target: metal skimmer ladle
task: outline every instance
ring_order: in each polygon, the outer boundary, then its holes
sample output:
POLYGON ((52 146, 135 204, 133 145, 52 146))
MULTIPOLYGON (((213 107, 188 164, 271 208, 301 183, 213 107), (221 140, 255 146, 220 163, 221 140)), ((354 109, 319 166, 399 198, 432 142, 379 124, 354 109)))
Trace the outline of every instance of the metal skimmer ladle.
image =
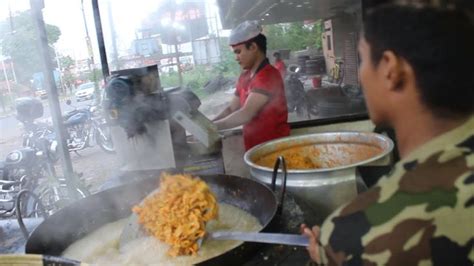
POLYGON ((206 234, 205 238, 198 241, 199 246, 201 246, 203 241, 207 239, 222 240, 235 240, 247 242, 267 243, 274 244, 290 245, 299 246, 305 246, 305 247, 309 245, 309 240, 306 236, 294 234, 269 233, 249 232, 220 231, 219 231, 206 234))
MULTIPOLYGON (((305 236, 290 234, 268 233, 244 232, 221 231, 219 232, 211 232, 206 235, 204 239, 226 240, 238 240, 248 242, 270 243, 301 246, 308 246, 308 240, 305 236)), ((146 232, 138 222, 138 215, 132 212, 121 234, 119 241, 119 249, 122 253, 124 246, 132 240, 147 236, 146 232)), ((280 205, 283 201, 285 192, 287 175, 285 159, 281 156, 276 159, 272 181, 272 190, 275 191, 277 172, 281 165, 283 172, 282 191, 280 205)), ((154 190, 143 199, 139 204, 141 205, 145 199, 158 192, 159 188, 154 190)), ((203 241, 201 238, 197 244, 201 245, 203 241)), ((282 206, 279 206, 278 210, 281 214, 282 206)))
MULTIPOLYGON (((120 252, 121 252, 125 251, 123 249, 125 245, 133 240, 144 237, 148 235, 144 228, 140 225, 138 216, 136 213, 132 212, 128 219, 126 224, 123 229, 119 239, 119 248, 120 252)), ((146 199, 152 196, 159 191, 159 187, 148 194, 138 205, 142 205, 146 199)))

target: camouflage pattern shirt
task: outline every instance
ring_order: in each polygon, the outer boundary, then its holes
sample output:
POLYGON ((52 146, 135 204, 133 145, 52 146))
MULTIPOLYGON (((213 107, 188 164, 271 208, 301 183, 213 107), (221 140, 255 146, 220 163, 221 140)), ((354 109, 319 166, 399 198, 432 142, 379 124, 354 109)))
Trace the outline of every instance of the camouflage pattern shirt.
POLYGON ((413 152, 408 157, 396 164, 392 173, 382 179, 373 187, 330 215, 322 225, 320 239, 323 264, 333 265, 473 265, 474 259, 474 117, 471 117, 465 124, 432 140, 413 152))

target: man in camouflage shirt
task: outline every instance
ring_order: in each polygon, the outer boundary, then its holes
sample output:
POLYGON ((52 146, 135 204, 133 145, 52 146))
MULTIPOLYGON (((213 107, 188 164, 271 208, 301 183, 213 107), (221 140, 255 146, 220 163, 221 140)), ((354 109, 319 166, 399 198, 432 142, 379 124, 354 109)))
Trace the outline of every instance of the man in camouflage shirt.
POLYGON ((364 29, 359 46, 361 60, 360 75, 371 119, 375 124, 392 126, 395 130, 402 160, 394 168, 391 174, 381 179, 375 186, 340 208, 327 218, 321 228, 316 226, 311 230, 302 224, 302 232, 310 238, 309 252, 312 260, 320 264, 343 265, 473 265, 474 259, 474 66, 474 22, 472 9, 461 8, 461 1, 431 1, 397 1, 374 8, 365 14, 364 29))

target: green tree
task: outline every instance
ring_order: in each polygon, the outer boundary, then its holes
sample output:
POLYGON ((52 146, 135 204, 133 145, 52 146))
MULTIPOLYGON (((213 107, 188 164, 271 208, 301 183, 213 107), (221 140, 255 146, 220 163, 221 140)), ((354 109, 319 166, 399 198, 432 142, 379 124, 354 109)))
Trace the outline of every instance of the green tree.
POLYGON ((74 60, 68 55, 66 56, 60 56, 59 58, 59 62, 61 66, 61 69, 67 70, 73 68, 75 64, 74 60))
POLYGON ((221 61, 213 66, 214 70, 213 72, 217 75, 219 73, 226 77, 234 77, 239 75, 241 70, 240 71, 240 66, 238 64, 235 59, 235 56, 228 44, 228 38, 220 38, 219 40, 221 56, 221 61))
MULTIPOLYGON (((21 12, 12 17, 12 20, 8 19, 4 21, 0 22, 0 36, 2 36, 0 43, 1 53, 12 58, 17 76, 18 82, 23 84, 28 85, 33 74, 42 70, 41 57, 37 47, 38 47, 38 35, 35 24, 34 24, 29 10, 21 12)), ((50 48, 50 57, 54 59, 54 51, 51 46, 58 41, 61 34, 60 30, 57 26, 46 24, 46 29, 48 41, 50 48)))
POLYGON ((269 50, 288 49, 295 51, 304 49, 308 47, 318 49, 322 47, 321 38, 322 40, 322 23, 320 19, 313 24, 304 25, 303 22, 285 23, 265 26, 265 33, 267 37, 267 45, 269 50))
POLYGON ((77 78, 71 71, 67 70, 66 69, 63 73, 62 80, 63 78, 63 82, 66 88, 64 89, 68 89, 70 91, 72 91, 74 85, 77 78))
POLYGON ((96 82, 95 81, 99 82, 103 80, 102 70, 100 69, 93 69, 93 72, 89 72, 85 74, 86 79, 92 82, 96 82))
POLYGON ((71 71, 72 69, 75 65, 75 61, 68 55, 64 56, 60 56, 59 58, 59 62, 62 73, 62 77, 63 85, 66 87, 63 89, 66 89, 72 92, 73 86, 77 78, 75 74, 71 71))

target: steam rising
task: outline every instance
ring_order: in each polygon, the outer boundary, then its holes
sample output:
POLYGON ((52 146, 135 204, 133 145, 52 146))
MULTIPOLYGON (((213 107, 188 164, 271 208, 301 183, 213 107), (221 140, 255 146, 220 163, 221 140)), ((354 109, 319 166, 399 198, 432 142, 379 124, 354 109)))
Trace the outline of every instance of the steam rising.
POLYGON ((127 99, 126 104, 119 108, 118 122, 124 129, 128 138, 132 138, 137 135, 141 135, 147 132, 146 123, 165 119, 166 111, 165 103, 160 101, 161 96, 159 94, 146 96, 141 94, 131 98, 127 99))

